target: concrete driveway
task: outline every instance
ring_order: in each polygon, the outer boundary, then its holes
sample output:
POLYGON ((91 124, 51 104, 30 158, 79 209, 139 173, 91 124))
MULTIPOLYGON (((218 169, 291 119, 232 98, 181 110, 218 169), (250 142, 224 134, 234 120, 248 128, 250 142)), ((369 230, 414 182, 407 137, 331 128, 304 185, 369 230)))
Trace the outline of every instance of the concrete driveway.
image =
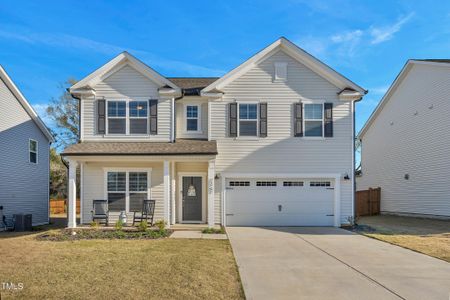
POLYGON ((440 260, 402 248, 336 228, 306 228, 302 227, 282 228, 228 227, 227 230, 238 266, 247 299, 435 299, 450 300, 450 264, 440 260))

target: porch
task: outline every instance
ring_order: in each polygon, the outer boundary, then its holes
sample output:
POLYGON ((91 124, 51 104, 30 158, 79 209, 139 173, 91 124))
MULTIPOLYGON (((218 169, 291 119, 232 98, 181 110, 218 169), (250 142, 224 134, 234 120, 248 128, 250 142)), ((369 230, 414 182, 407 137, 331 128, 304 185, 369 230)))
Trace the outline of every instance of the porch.
MULTIPOLYGON (((127 220, 126 225, 132 225, 134 212, 141 212, 143 200, 148 199, 155 200, 154 222, 163 220, 169 228, 175 224, 203 224, 203 226, 212 227, 216 224, 220 224, 220 201, 215 201, 215 153, 175 155, 168 153, 164 155, 108 155, 77 154, 69 155, 62 153, 69 164, 68 221, 68 228, 75 228, 78 224, 89 225, 92 221, 93 200, 106 200, 108 204, 108 226, 114 226, 122 212, 126 212, 127 220), (76 223, 77 173, 77 168, 80 169, 79 183, 80 187, 79 195, 80 203, 80 223, 76 223)), ((155 143, 147 143, 149 147, 153 147, 155 143)))

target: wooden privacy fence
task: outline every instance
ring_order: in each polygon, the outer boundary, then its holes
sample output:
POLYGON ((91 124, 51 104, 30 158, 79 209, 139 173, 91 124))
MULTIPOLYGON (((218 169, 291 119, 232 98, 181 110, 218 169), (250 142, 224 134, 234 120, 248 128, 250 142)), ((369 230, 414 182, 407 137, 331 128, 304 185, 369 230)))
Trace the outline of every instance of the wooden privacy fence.
MULTIPOLYGON (((54 199, 50 200, 50 213, 53 214, 59 214, 66 213, 67 211, 66 199, 59 199, 53 200, 54 199)), ((79 198, 76 202, 76 213, 79 214, 80 212, 80 202, 79 198)))
POLYGON ((356 201, 355 206, 356 216, 368 216, 377 215, 380 213, 380 209, 381 189, 380 187, 376 188, 370 188, 367 190, 357 191, 355 199, 356 201))

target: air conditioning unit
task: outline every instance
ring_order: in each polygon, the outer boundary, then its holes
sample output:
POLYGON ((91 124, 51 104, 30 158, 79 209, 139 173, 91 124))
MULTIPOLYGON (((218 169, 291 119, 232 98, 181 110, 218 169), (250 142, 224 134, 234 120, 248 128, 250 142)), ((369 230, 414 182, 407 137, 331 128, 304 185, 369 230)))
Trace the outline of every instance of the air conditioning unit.
POLYGON ((17 231, 31 231, 32 229, 32 214, 14 214, 13 216, 14 226, 14 230, 17 231))

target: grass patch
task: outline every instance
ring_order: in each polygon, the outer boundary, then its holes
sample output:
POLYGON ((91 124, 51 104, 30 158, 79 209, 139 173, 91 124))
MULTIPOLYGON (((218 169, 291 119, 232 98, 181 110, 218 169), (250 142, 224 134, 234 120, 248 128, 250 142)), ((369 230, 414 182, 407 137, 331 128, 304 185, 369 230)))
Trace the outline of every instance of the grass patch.
POLYGON ((202 230, 202 233, 205 234, 224 234, 226 233, 224 228, 222 227, 219 228, 221 229, 213 228, 206 228, 202 230))
POLYGON ((434 257, 450 262, 450 221, 394 216, 374 216, 370 217, 362 217, 359 221, 355 231, 370 237, 396 245, 434 257))
MULTIPOLYGON (((24 290, 8 291, 2 290, 2 299, 16 298, 31 299, 110 299, 243 299, 244 297, 231 247, 227 240, 143 239, 87 239, 55 242, 35 239, 40 233, 20 236, 16 236, 0 233, 0 251, 2 255, 0 262, 0 282, 24 283, 24 290)), ((92 232, 96 230, 85 230, 92 232)))

